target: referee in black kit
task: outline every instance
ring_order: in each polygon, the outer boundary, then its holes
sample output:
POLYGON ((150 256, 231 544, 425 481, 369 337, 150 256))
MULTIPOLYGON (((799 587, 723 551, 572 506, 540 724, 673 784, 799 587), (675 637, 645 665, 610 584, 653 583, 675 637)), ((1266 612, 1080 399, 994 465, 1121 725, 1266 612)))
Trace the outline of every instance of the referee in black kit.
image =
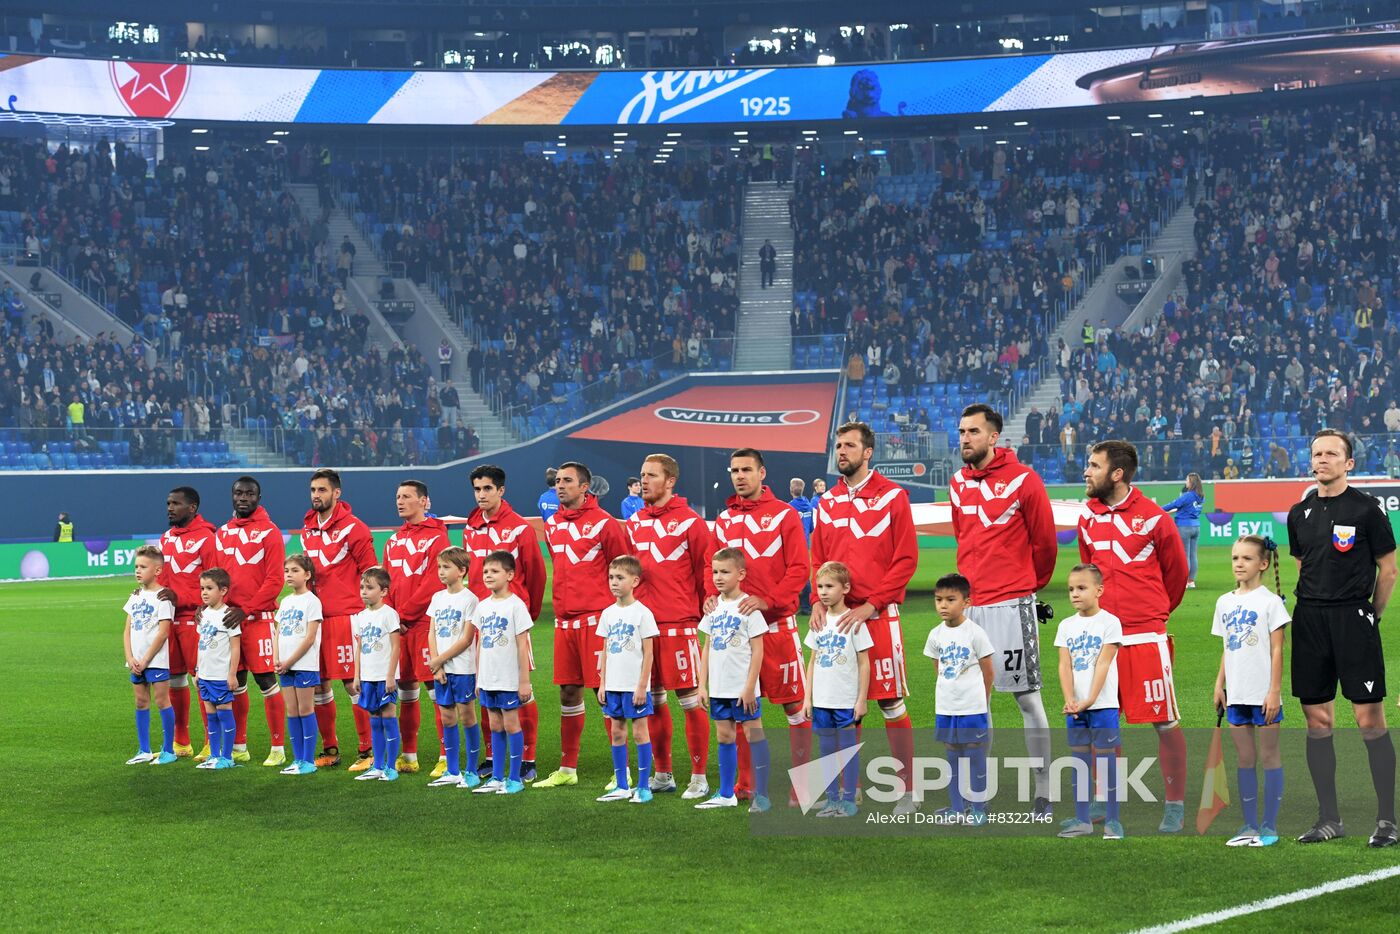
POLYGON ((1395 801, 1396 753, 1384 717, 1385 677, 1380 620, 1397 579, 1396 543, 1388 517, 1374 498, 1348 485, 1348 473, 1354 466, 1351 438, 1335 429, 1323 429, 1313 437, 1310 462, 1317 487, 1290 509, 1287 522, 1290 551, 1300 565, 1296 607, 1293 616, 1292 691, 1302 704, 1308 732, 1306 758, 1319 803, 1319 820, 1297 840, 1313 844, 1344 836, 1336 792, 1336 757, 1333 743, 1334 701, 1338 681, 1344 697, 1351 702, 1365 743, 1378 803, 1378 823, 1368 845, 1381 848, 1397 844, 1395 801))

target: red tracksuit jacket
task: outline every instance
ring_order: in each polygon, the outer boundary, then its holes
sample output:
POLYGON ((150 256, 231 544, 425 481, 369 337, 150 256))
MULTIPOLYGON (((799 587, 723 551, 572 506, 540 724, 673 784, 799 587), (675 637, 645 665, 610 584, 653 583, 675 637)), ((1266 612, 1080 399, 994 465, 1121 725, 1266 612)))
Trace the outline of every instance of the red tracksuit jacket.
POLYGON ((843 477, 818 500, 811 543, 811 553, 814 590, 816 573, 826 561, 840 561, 850 569, 852 581, 846 604, 853 607, 869 602, 882 614, 889 604, 901 604, 905 598, 906 588, 917 567, 918 547, 908 496, 904 489, 873 470, 860 488, 852 492, 843 477))
POLYGON ((273 523, 265 509, 259 505, 247 519, 233 517, 217 530, 215 538, 219 555, 219 566, 228 572, 232 583, 225 602, 249 615, 275 611, 277 598, 284 585, 285 546, 281 530, 273 523))
POLYGON ((1053 574, 1058 546, 1051 505, 1042 479, 1028 466, 1020 463, 1011 449, 996 448, 991 464, 984 471, 965 466, 952 476, 949 488, 954 532, 958 543, 957 570, 971 582, 971 603, 977 606, 986 606, 1028 595, 1045 587, 1053 574))
POLYGON ((587 494, 579 509, 560 508, 546 523, 545 531, 553 563, 553 606, 557 619, 573 619, 595 615, 615 601, 607 584, 607 568, 613 557, 631 553, 626 532, 621 523, 601 508, 592 494, 587 494))
POLYGON ((393 533, 384 545, 384 565, 390 574, 391 588, 386 602, 395 609, 404 628, 410 628, 425 620, 428 606, 434 593, 445 588, 438 575, 436 556, 450 545, 448 531, 443 521, 429 516, 417 524, 406 523, 393 533))
POLYGON ((744 592, 764 600, 770 606, 763 616, 769 623, 782 621, 798 611, 801 592, 809 577, 809 561, 805 534, 800 516, 792 506, 775 498, 766 485, 755 502, 731 496, 714 523, 714 536, 719 547, 734 547, 744 552, 747 572, 743 585, 744 592))
POLYGON ((463 546, 472 556, 466 584, 473 594, 484 601, 491 593, 482 580, 482 566, 487 555, 494 551, 507 551, 516 559, 516 571, 510 589, 527 605, 532 619, 538 619, 541 610, 546 572, 536 533, 531 525, 514 511, 508 502, 503 501, 495 517, 488 520, 479 508, 471 513, 463 530, 463 546))
POLYGON ((1111 508, 1097 499, 1089 499, 1085 513, 1079 520, 1079 549, 1082 560, 1096 565, 1104 575, 1104 590, 1100 606, 1120 619, 1124 633, 1165 633, 1169 616, 1182 600, 1188 576, 1188 567, 1183 543, 1172 519, 1154 502, 1134 487, 1123 503, 1111 508))
POLYGON ((171 588, 177 596, 175 611, 177 619, 192 621, 203 606, 200 588, 199 577, 204 570, 220 566, 220 559, 215 540, 216 527, 197 513, 186 527, 171 527, 161 536, 160 543, 164 564, 156 582, 161 586, 171 588))
POLYGON ((643 576, 635 596, 650 609, 658 623, 677 623, 698 622, 706 596, 715 593, 711 572, 710 561, 717 547, 706 523, 690 506, 684 497, 672 496, 663 506, 643 506, 627 521, 627 529, 633 550, 642 564, 643 576))
POLYGON ((350 616, 364 609, 359 593, 360 577, 365 570, 378 564, 372 533, 366 524, 353 515, 350 505, 342 500, 335 505, 328 521, 321 526, 319 514, 313 509, 305 514, 301 539, 304 552, 311 560, 315 569, 315 591, 326 617, 350 616))

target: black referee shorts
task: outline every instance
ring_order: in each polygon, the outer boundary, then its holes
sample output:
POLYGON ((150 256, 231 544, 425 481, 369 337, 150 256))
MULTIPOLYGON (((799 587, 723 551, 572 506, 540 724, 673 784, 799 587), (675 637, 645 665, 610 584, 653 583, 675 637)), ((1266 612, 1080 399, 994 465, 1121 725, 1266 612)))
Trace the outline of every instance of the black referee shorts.
POLYGON ((1342 696, 1355 704, 1380 703, 1386 695, 1384 662, 1378 618, 1371 604, 1320 605, 1299 603, 1294 610, 1291 626, 1293 643, 1291 665, 1292 694, 1306 705, 1327 703, 1335 699, 1337 685, 1340 681, 1342 696))

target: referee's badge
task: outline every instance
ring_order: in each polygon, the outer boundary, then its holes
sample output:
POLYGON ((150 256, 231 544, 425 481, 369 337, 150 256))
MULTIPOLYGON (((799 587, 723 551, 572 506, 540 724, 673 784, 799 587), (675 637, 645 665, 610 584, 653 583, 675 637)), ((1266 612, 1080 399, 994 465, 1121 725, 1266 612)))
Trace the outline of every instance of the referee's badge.
POLYGON ((1334 546, 1337 551, 1345 553, 1351 550, 1355 542, 1355 536, 1356 530, 1354 526, 1350 526, 1334 525, 1332 538, 1334 546))

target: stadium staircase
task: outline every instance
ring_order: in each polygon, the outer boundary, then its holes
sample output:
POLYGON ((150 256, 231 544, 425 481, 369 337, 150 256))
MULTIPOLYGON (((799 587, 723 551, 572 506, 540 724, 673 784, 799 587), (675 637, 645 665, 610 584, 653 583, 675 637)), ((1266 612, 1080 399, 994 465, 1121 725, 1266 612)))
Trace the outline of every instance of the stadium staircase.
MULTIPOLYGON (((346 296, 393 337, 417 346, 427 361, 434 376, 438 375, 438 345, 444 336, 454 349, 453 380, 460 399, 460 420, 477 432, 482 453, 507 447, 514 440, 506 423, 492 411, 485 398, 471 388, 466 358, 473 345, 470 337, 455 322, 446 308, 431 289, 419 286, 408 278, 391 276, 391 271, 380 259, 375 246, 342 207, 337 206, 326 215, 328 235, 327 245, 332 264, 347 236, 356 249, 353 272, 346 296), (392 327, 379 313, 375 304, 383 278, 393 279, 396 298, 415 301, 417 308, 427 311, 426 317, 415 316, 397 327, 392 327)), ((288 188, 307 217, 314 218, 323 214, 315 184, 288 184, 288 188)))
POLYGON ((779 186, 777 182, 750 182, 744 196, 739 294, 740 302, 736 332, 735 371, 789 370, 792 362, 793 261, 794 239, 788 216, 787 204, 793 190, 791 186, 779 186), (773 284, 765 289, 761 287, 761 274, 758 252, 765 240, 771 240, 776 252, 777 268, 773 284))

